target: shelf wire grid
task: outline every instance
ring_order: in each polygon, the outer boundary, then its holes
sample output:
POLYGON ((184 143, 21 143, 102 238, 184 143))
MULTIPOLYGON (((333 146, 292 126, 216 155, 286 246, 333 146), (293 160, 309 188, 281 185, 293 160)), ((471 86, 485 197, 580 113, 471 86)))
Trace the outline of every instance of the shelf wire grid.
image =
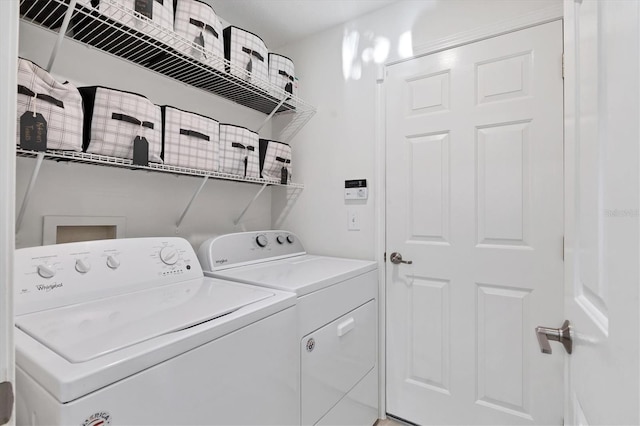
MULTIPOLYGON (((71 151, 47 150, 44 155, 45 159, 75 163, 97 165, 138 170, 142 170, 200 177, 206 177, 223 180, 257 184, 264 184, 276 186, 281 186, 293 189, 303 189, 304 185, 297 183, 292 183, 283 184, 276 180, 267 179, 261 178, 247 177, 225 173, 204 170, 173 166, 157 163, 150 163, 146 166, 135 165, 132 160, 121 158, 102 155, 71 151)), ((35 151, 31 151, 18 148, 16 152, 18 157, 29 158, 36 158, 39 152, 35 151)))
MULTIPOLYGON (((71 17, 71 21, 65 35, 76 41, 199 89, 218 95, 242 105, 266 114, 273 112, 283 98, 287 98, 275 113, 287 116, 287 123, 279 132, 276 139, 285 142, 290 141, 315 113, 315 109, 298 97, 285 92, 283 88, 252 76, 248 71, 168 29, 113 0, 100 0, 100 10, 92 7, 90 0, 78 0, 71 17), (206 59, 206 63, 194 57, 192 53, 206 59), (118 21, 111 17, 118 16, 118 21)), ((69 7, 68 0, 21 0, 20 11, 22 20, 55 33, 60 27, 69 7)))

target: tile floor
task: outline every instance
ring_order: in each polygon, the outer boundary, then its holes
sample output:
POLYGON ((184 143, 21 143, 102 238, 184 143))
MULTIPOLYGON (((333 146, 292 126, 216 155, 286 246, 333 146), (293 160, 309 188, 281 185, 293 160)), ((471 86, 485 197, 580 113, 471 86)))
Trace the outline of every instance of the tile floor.
POLYGON ((378 420, 375 424, 375 426, 404 426, 407 424, 394 420, 396 419, 389 418, 382 420, 378 420))

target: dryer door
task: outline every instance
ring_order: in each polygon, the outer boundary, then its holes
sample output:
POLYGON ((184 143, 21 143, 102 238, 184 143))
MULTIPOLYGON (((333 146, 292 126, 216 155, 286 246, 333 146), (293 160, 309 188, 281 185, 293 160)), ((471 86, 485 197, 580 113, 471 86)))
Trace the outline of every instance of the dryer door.
POLYGON ((302 407, 302 424, 306 425, 315 424, 376 365, 376 304, 374 299, 304 337, 301 342, 301 357, 302 379, 301 387, 302 407))

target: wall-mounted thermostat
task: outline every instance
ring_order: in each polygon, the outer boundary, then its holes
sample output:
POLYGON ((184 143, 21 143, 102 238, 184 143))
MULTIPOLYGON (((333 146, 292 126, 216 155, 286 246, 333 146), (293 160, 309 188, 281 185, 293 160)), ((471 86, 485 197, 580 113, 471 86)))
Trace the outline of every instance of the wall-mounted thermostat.
POLYGON ((345 180, 345 200, 365 200, 368 198, 368 194, 367 183, 366 179, 359 179, 355 180, 345 180))

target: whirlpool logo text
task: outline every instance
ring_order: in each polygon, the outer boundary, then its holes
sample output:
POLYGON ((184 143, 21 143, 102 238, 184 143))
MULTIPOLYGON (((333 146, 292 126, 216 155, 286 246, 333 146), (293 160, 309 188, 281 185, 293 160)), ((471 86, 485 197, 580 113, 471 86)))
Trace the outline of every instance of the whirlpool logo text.
POLYGON ((40 291, 48 292, 54 290, 63 286, 63 284, 61 283, 51 283, 53 284, 48 284, 44 285, 40 284, 41 285, 36 285, 36 289, 40 291))

